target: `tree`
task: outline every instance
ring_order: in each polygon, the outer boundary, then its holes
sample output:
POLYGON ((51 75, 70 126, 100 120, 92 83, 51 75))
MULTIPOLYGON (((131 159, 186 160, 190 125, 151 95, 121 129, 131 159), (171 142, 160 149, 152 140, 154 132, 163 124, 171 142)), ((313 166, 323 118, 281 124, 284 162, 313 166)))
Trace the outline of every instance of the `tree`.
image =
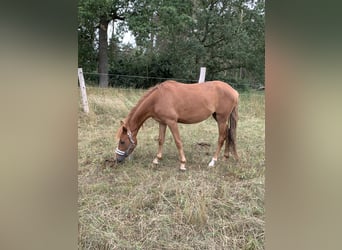
MULTIPOLYGON (((108 87, 108 37, 107 32, 108 28, 108 24, 113 21, 114 22, 117 20, 125 20, 125 11, 127 11, 128 5, 128 1, 118 0, 79 0, 79 30, 87 26, 89 30, 89 24, 90 22, 93 26, 94 31, 98 31, 98 42, 97 46, 98 52, 98 62, 99 84, 100 87, 108 87)), ((91 29, 89 32, 92 33, 91 29)))
MULTIPOLYGON (((100 78, 100 86, 108 86, 107 72, 118 75, 132 75, 141 76, 140 78, 130 79, 113 76, 110 80, 110 85, 128 85, 134 87, 148 87, 166 78, 182 79, 188 82, 196 81, 198 77, 198 71, 201 66, 207 66, 207 80, 218 79, 239 84, 243 81, 247 82, 251 86, 256 82, 264 82, 264 0, 137 0, 133 1, 113 0, 81 0, 79 8, 80 12, 80 18, 79 41, 87 43, 79 46, 79 60, 84 63, 86 59, 93 58, 93 54, 98 54, 98 58, 100 78), (132 32, 136 40, 137 47, 123 46, 115 36, 110 39, 112 49, 108 50, 107 28, 109 23, 118 20, 124 20, 123 24, 132 32), (96 45, 90 44, 91 38, 96 45), (92 45, 95 52, 91 52, 92 45)), ((124 34, 119 29, 120 35, 124 34)))

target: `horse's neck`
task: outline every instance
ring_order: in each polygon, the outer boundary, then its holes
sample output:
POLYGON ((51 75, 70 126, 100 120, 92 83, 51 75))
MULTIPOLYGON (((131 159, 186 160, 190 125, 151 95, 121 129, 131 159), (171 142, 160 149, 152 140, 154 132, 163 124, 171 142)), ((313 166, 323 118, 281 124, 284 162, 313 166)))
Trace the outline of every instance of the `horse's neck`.
POLYGON ((145 121, 150 117, 151 117, 151 108, 152 108, 151 104, 149 100, 145 100, 137 107, 130 117, 130 118, 128 121, 128 125, 132 132, 137 134, 139 130, 145 121))

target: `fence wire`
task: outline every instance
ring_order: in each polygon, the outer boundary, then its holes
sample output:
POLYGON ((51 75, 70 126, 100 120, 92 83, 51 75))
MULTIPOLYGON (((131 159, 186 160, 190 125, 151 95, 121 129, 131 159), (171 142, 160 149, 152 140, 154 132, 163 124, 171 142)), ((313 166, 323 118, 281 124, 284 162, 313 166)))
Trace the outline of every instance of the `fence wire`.
MULTIPOLYGON (((147 88, 155 85, 163 81, 172 80, 189 83, 197 83, 198 79, 181 78, 152 76, 130 75, 117 74, 111 73, 106 74, 102 73, 87 72, 83 72, 87 85, 98 86, 99 78, 100 75, 108 75, 109 87, 124 87, 143 88, 147 88), (132 82, 132 79, 140 79, 136 82, 132 82)), ((247 80, 243 79, 242 80, 235 82, 237 80, 231 81, 227 81, 232 87, 237 88, 247 89, 248 87, 256 89, 262 88, 263 90, 263 86, 264 85, 245 81, 247 80)))

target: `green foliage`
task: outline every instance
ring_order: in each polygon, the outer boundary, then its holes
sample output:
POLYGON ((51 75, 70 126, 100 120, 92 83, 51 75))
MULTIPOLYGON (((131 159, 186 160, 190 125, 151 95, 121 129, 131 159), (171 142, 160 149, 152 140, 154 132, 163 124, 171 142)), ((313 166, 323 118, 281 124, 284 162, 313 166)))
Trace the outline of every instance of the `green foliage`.
POLYGON ((129 54, 122 54, 118 53, 118 57, 110 63, 110 86, 123 86, 137 88, 146 88, 154 85, 163 81, 168 78, 173 78, 172 70, 172 66, 168 58, 162 57, 164 56, 152 55, 151 57, 147 57, 135 50, 133 57, 129 54))
POLYGON ((264 9, 265 5, 264 0, 253 1, 249 0, 224 0, 212 1, 182 0, 164 1, 158 0, 110 1, 80 0, 79 5, 79 66, 88 72, 96 72, 97 66, 96 26, 101 15, 111 16, 116 9, 125 18, 125 22, 116 23, 117 31, 111 41, 108 51, 109 59, 110 86, 148 87, 167 78, 182 79, 186 82, 198 80, 199 68, 203 66, 207 67, 207 73, 206 80, 215 80, 235 79, 236 83, 243 82, 240 87, 245 88, 254 87, 255 83, 264 84, 264 55, 265 51, 264 36, 265 16, 264 9), (126 46, 120 43, 120 38, 126 30, 130 30, 135 38, 136 46, 126 46), (123 77, 125 75, 141 77, 123 77))

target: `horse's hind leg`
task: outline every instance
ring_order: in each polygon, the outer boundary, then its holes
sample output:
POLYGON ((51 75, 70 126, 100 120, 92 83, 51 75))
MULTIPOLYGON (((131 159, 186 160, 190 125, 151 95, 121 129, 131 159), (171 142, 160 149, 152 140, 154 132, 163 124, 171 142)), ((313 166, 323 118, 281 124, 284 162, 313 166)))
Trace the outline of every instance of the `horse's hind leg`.
POLYGON ((179 152, 181 165, 180 166, 180 170, 186 170, 185 166, 186 160, 185 155, 183 150, 183 146, 181 141, 179 131, 177 122, 171 121, 168 125, 174 138, 175 142, 176 145, 179 152))
POLYGON ((218 158, 220 152, 225 140, 226 136, 226 130, 227 126, 225 121, 227 120, 219 117, 217 121, 218 123, 218 128, 219 132, 217 148, 215 153, 213 157, 208 166, 211 167, 213 167, 215 164, 218 158))
POLYGON ((157 155, 156 157, 153 161, 154 164, 159 164, 159 161, 162 157, 163 145, 165 140, 166 124, 159 123, 159 130, 158 149, 157 155))
POLYGON ((224 156, 225 158, 229 158, 229 141, 231 140, 230 135, 230 129, 227 124, 226 129, 227 132, 226 137, 226 141, 225 145, 224 156))

